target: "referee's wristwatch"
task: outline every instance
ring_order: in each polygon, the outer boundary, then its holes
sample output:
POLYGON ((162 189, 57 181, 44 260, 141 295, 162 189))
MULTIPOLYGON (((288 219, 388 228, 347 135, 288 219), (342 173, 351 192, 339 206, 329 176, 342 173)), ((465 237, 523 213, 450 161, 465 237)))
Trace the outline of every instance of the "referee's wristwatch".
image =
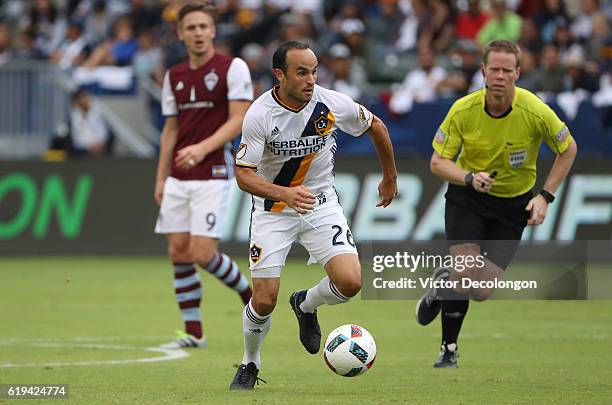
POLYGON ((467 186, 472 187, 473 187, 474 172, 469 172, 465 175, 464 180, 467 186))
POLYGON ((555 196, 551 193, 543 189, 542 189, 539 194, 543 196, 543 197, 549 204, 555 201, 555 196))

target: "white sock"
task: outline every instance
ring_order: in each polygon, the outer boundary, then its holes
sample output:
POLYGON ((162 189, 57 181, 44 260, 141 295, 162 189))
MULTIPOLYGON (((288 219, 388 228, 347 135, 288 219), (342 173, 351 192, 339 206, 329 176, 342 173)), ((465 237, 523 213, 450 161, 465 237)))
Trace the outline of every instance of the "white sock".
POLYGON ((323 304, 333 305, 347 302, 351 299, 341 294, 336 286, 331 281, 327 275, 316 285, 308 290, 305 300, 300 305, 301 310, 307 313, 311 313, 315 311, 317 307, 323 304))
POLYGON ((260 350, 265 337, 269 331, 271 326, 271 315, 263 316, 263 317, 256 313, 252 306, 251 301, 249 301, 243 312, 244 353, 242 363, 247 364, 250 362, 254 362, 258 369, 260 368, 260 350))

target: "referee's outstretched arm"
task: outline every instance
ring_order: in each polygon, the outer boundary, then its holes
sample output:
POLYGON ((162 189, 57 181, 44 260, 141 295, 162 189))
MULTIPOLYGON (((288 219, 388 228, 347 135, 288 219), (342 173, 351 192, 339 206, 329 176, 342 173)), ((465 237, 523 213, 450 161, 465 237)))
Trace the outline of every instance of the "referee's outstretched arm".
MULTIPOLYGON (((578 147, 575 141, 572 137, 566 150, 558 154, 552 167, 546 179, 543 190, 554 195, 560 185, 566 178, 577 154, 578 147)), ((541 193, 532 198, 524 210, 531 211, 531 216, 527 223, 530 225, 538 225, 543 223, 549 203, 541 193)))
POLYGON ((557 190, 563 180, 565 179, 571 168, 577 153, 578 148, 574 138, 572 138, 566 150, 562 153, 558 154, 552 167, 547 177, 543 188, 548 191, 554 194, 557 190))

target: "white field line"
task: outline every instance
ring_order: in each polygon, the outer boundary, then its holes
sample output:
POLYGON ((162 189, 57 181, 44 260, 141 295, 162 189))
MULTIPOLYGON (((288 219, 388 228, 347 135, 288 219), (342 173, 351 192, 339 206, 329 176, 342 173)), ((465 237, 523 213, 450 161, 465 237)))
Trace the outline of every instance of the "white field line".
POLYGON ((0 338, 0 344, 7 342, 84 342, 95 342, 118 341, 125 341, 129 340, 136 341, 163 341, 171 339, 171 335, 165 335, 161 336, 87 336, 65 337, 16 337, 0 338))
POLYGON ((8 339, 6 340, 0 340, 0 346, 20 346, 44 348, 71 348, 90 349, 113 350, 129 350, 138 351, 142 350, 151 353, 162 353, 164 356, 144 357, 135 359, 113 360, 99 360, 64 362, 34 363, 0 363, 0 368, 33 367, 50 367, 73 366, 106 365, 115 365, 139 363, 146 363, 177 360, 183 358, 188 357, 189 353, 180 349, 167 349, 159 347, 143 347, 94 343, 82 343, 74 342, 62 343, 57 340, 38 340, 26 342, 22 339, 8 339))

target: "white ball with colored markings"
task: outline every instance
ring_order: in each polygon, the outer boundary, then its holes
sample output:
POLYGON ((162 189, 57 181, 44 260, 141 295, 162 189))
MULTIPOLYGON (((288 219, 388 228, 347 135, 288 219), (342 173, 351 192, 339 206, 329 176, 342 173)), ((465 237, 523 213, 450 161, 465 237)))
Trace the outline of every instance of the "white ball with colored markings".
POLYGON ((374 363, 376 356, 376 345, 374 340, 370 333, 364 328, 360 326, 352 324, 347 324, 339 327, 333 330, 326 339, 324 351, 323 355, 326 363, 331 370, 339 375, 347 377, 353 377, 362 375, 368 371, 374 363))

